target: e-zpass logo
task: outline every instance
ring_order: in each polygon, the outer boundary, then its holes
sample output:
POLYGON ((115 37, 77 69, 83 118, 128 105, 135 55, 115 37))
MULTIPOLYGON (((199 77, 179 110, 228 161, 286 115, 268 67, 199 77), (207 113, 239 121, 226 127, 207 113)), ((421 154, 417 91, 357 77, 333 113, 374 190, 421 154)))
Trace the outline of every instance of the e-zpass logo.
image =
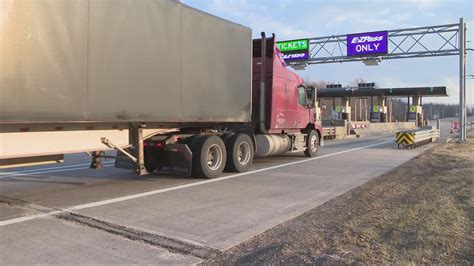
POLYGON ((369 36, 364 36, 354 37, 351 42, 352 44, 359 43, 374 42, 378 41, 382 41, 384 37, 383 35, 381 36, 377 36, 373 37, 369 36))

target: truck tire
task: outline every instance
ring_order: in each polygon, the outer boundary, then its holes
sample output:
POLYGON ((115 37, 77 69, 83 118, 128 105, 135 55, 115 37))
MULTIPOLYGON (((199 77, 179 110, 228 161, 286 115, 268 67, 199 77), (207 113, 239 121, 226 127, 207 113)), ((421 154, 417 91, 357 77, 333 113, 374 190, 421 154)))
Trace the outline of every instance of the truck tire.
POLYGON ((248 134, 235 134, 229 138, 226 142, 227 156, 226 171, 239 172, 246 172, 252 163, 254 156, 254 148, 252 140, 248 134))
POLYGON ((223 172, 226 162, 226 149, 224 143, 220 137, 216 136, 201 136, 193 143, 191 148, 193 156, 192 161, 192 170, 193 176, 198 177, 202 177, 211 179, 219 176, 223 172))
POLYGON ((306 148, 304 152, 307 157, 315 157, 317 153, 319 147, 320 141, 320 137, 317 131, 315 130, 310 130, 307 135, 306 142, 306 148))

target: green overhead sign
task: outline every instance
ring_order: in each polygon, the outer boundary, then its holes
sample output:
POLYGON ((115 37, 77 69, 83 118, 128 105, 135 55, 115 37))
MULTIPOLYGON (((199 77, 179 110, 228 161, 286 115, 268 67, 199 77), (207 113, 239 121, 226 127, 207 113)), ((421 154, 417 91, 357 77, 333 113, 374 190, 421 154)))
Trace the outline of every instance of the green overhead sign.
POLYGON ((308 50, 309 44, 309 40, 307 39, 302 39, 298 40, 291 40, 287 41, 277 42, 278 48, 279 48, 281 52, 295 51, 308 50))

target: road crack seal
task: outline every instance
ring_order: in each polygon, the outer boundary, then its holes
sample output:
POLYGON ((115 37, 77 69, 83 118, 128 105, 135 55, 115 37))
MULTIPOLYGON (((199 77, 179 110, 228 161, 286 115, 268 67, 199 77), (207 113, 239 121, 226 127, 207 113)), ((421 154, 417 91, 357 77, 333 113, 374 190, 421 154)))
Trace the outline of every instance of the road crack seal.
POLYGON ((0 195, 0 204, 2 204, 14 207, 18 207, 23 209, 30 210, 42 213, 48 213, 52 211, 56 211, 59 209, 56 209, 39 205, 35 204, 31 202, 15 198, 0 195))
POLYGON ((55 216, 58 218, 84 225, 94 228, 116 235, 135 241, 140 241, 155 246, 163 248, 171 252, 176 253, 195 256, 204 260, 222 253, 220 250, 183 241, 159 235, 134 229, 86 216, 71 212, 64 212, 55 216))
POLYGON ((28 210, 46 214, 56 212, 60 213, 50 215, 53 217, 85 226, 87 226, 116 235, 126 238, 133 241, 142 242, 158 247, 163 248, 173 253, 189 255, 203 259, 207 259, 214 256, 221 254, 220 250, 209 247, 191 243, 159 235, 130 228, 79 214, 66 209, 52 208, 35 204, 31 202, 20 199, 4 196, 0 196, 0 204, 4 204, 10 206, 22 208, 28 210))

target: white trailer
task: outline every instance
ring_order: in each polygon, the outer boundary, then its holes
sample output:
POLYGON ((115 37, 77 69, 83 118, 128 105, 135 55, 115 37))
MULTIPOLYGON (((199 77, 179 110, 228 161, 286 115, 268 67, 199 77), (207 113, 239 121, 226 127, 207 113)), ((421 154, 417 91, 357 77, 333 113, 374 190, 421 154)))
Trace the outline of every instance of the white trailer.
POLYGON ((154 134, 177 127, 249 122, 251 118, 251 29, 194 9, 172 0, 72 0, 68 1, 46 0, 37 1, 25 0, 0 0, 0 166, 57 161, 62 161, 62 154, 80 152, 91 152, 109 149, 101 140, 104 136, 112 144, 122 148, 138 143, 154 134))

